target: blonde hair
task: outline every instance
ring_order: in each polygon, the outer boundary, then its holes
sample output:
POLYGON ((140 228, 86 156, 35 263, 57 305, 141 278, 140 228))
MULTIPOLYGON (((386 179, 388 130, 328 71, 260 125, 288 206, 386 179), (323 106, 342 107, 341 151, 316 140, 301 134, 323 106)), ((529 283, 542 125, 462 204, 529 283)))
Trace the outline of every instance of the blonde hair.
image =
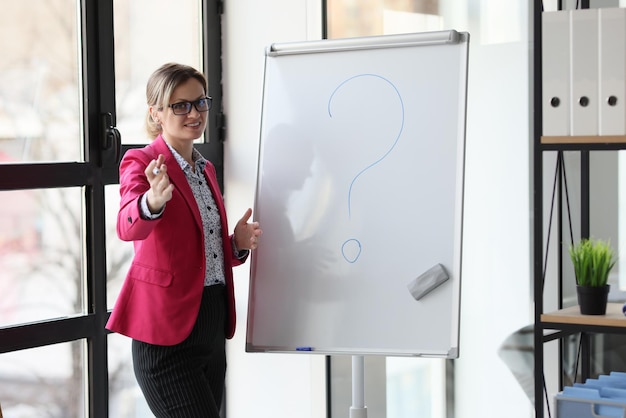
MULTIPOLYGON (((186 65, 175 63, 167 63, 158 68, 150 77, 147 83, 146 90, 147 105, 163 109, 167 107, 172 94, 177 87, 191 78, 198 80, 203 86, 205 93, 207 92, 207 81, 204 75, 194 68, 186 65)), ((145 128, 150 138, 155 139, 162 131, 161 125, 156 123, 148 109, 145 122, 145 128)))

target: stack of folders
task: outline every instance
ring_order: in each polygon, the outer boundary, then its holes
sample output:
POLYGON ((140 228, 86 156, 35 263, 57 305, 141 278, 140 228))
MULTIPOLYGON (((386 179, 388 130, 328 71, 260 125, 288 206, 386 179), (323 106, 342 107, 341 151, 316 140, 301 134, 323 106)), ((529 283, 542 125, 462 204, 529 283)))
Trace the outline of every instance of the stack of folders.
POLYGON ((626 135, 626 56, 624 52, 626 45, 626 8, 602 8, 542 12, 542 50, 543 136, 597 136, 626 135))
POLYGON ((562 392, 555 396, 556 406, 557 418, 626 418, 626 373, 620 372, 611 372, 610 375, 602 375, 595 379, 588 379, 583 383, 575 383, 574 386, 565 387, 562 392))

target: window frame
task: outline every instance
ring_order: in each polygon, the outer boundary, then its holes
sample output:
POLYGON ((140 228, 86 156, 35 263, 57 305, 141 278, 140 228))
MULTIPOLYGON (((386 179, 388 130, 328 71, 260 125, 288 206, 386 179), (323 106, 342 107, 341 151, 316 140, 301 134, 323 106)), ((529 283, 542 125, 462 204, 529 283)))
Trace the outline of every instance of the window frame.
MULTIPOLYGON (((107 332, 105 325, 111 312, 107 310, 105 204, 105 186, 119 183, 119 160, 128 149, 140 147, 145 145, 120 145, 112 135, 116 117, 113 0, 88 1, 81 0, 77 3, 80 8, 79 41, 81 46, 82 108, 84 162, 0 164, 0 191, 78 187, 83 187, 85 231, 83 245, 85 257, 85 313, 65 318, 58 318, 8 326, 0 326, 0 354, 84 339, 86 343, 85 379, 87 387, 85 395, 87 416, 94 418, 107 418, 109 414, 107 332)), ((200 152, 215 165, 220 185, 223 189, 223 161, 224 117, 222 112, 221 17, 224 3, 220 0, 201 0, 203 39, 202 49, 204 70, 213 101, 204 142, 196 145, 200 152)))

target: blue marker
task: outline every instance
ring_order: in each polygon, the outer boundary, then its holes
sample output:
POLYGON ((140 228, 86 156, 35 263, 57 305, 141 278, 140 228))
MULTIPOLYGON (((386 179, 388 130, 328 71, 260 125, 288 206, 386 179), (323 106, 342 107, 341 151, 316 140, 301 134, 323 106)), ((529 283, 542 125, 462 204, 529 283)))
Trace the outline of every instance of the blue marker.
POLYGON ((626 314, 626 302, 623 306, 622 311, 624 314, 625 316, 626 314))
POLYGON ((296 351, 313 351, 313 348, 311 347, 306 346, 302 346, 300 347, 296 347, 296 351))

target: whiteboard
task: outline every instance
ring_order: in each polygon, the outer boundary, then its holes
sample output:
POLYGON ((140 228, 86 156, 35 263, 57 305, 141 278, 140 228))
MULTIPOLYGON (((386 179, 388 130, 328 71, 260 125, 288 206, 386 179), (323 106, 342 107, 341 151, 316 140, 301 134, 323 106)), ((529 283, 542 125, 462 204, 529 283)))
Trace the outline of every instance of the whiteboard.
POLYGON ((270 45, 266 52, 257 182, 254 213, 263 230, 259 248, 252 253, 246 343, 247 352, 280 352, 334 354, 458 357, 462 238, 468 34, 454 31, 436 32, 270 45), (425 272, 441 264, 448 280, 418 300, 409 290, 409 285, 425 272))

